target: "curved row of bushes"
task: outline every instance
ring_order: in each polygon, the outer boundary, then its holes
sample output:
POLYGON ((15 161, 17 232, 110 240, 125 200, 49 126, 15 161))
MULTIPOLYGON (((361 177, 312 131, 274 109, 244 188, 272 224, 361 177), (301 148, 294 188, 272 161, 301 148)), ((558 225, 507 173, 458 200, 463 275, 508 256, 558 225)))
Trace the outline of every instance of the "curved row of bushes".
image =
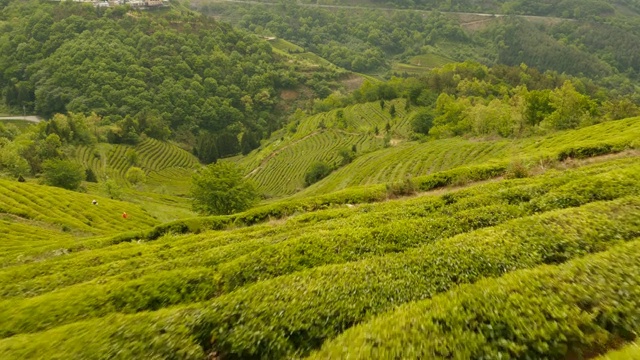
POLYGON ((33 296, 100 276, 117 276, 124 280, 158 271, 194 266, 218 267, 224 291, 230 291, 247 283, 277 276, 313 266, 357 260, 375 255, 401 251, 432 241, 475 229, 494 225, 515 218, 539 212, 579 205, 598 200, 609 200, 640 192, 640 165, 618 161, 607 172, 603 166, 591 167, 542 177, 489 184, 435 197, 418 198, 407 201, 370 205, 360 208, 336 210, 303 215, 292 219, 288 223, 274 227, 242 228, 232 232, 213 232, 181 238, 169 237, 146 244, 126 243, 97 252, 82 252, 44 263, 20 266, 0 271, 1 297, 33 296), (605 171, 595 176, 584 173, 605 171))
POLYGON ((634 339, 640 330, 640 239, 603 253, 577 260, 562 266, 551 266, 514 273, 499 279, 487 279, 470 286, 465 286, 433 299, 410 304, 348 331, 334 341, 327 344, 311 358, 387 359, 391 358, 414 359, 485 358, 585 358, 603 352, 621 341, 634 339))
MULTIPOLYGON (((122 354, 148 358, 184 354, 188 358, 204 358, 204 354, 214 354, 220 358, 284 358, 304 355, 352 326, 407 302, 424 299, 448 290, 456 284, 474 282, 484 277, 499 276, 507 272, 547 264, 556 264, 590 253, 602 251, 640 236, 640 198, 633 197, 514 220, 500 226, 461 235, 400 254, 383 256, 348 264, 320 267, 258 283, 238 290, 205 303, 123 317, 112 316, 80 322, 31 335, 18 335, 0 341, 0 355, 7 359, 25 356, 32 358, 39 353, 53 353, 70 358, 78 357, 87 358, 117 357, 122 354)), ((21 326, 21 332, 50 327, 69 319, 81 320, 55 310, 55 304, 50 304, 46 310, 30 316, 27 307, 20 317, 16 316, 1 322, 21 326)), ((116 296, 122 303, 145 304, 135 300, 136 292, 131 289, 116 296)), ((156 298, 176 296, 172 294, 161 296, 162 286, 149 286, 141 293, 160 292, 156 298)), ((91 316, 90 300, 82 310, 91 316)), ((629 263, 621 263, 626 269, 629 263)))
POLYGON ((640 234, 640 197, 606 203, 598 203, 575 209, 566 210, 515 220, 500 226, 461 235, 397 255, 386 256, 344 265, 319 268, 259 283, 220 297, 208 304, 206 322, 214 342, 213 349, 223 357, 236 358, 258 357, 271 359, 295 357, 306 353, 355 324, 403 303, 427 298, 444 291, 456 284, 473 282, 488 276, 500 276, 506 272, 546 264, 560 263, 572 258, 606 249, 621 241, 637 238, 640 234))

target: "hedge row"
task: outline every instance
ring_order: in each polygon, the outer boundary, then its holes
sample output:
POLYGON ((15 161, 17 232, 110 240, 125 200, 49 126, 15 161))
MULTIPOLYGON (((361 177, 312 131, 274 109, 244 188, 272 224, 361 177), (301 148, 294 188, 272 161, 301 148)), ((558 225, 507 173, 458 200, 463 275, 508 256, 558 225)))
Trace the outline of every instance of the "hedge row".
POLYGON ((545 184, 523 188, 506 188, 504 194, 498 194, 498 199, 489 197, 464 198, 465 194, 439 197, 446 205, 439 211, 423 214, 410 214, 407 218, 393 217, 376 225, 367 222, 362 226, 352 219, 345 229, 325 231, 263 247, 229 262, 221 264, 218 268, 225 293, 252 282, 263 280, 317 266, 360 260, 372 256, 405 251, 411 248, 477 229, 496 225, 512 219, 540 212, 576 206, 599 200, 609 200, 640 193, 640 165, 626 169, 579 179, 549 190, 545 184), (513 197, 516 192, 520 197, 513 197))
MULTIPOLYGON (((139 240, 154 240, 166 234, 198 233, 209 230, 220 230, 235 226, 249 226, 273 219, 279 219, 299 213, 316 211, 346 204, 359 204, 377 202, 385 200, 389 197, 385 184, 343 190, 326 195, 312 197, 299 200, 291 200, 260 206, 241 213, 227 216, 212 216, 178 220, 157 226, 148 230, 120 234, 112 238, 111 244, 116 244, 121 242, 139 240)), ((456 169, 416 178, 412 180, 421 191, 426 191, 464 181, 479 181, 484 180, 502 175, 508 166, 503 164, 501 165, 486 165, 456 169)))
POLYGON ((52 353, 62 358, 79 358, 88 359, 133 357, 138 358, 267 358, 272 359, 302 356, 354 325, 406 302, 423 299, 448 290, 456 284, 476 281, 483 277, 499 276, 506 272, 548 263, 554 264, 589 253, 605 250, 616 244, 640 235, 640 198, 634 197, 515 220, 497 227, 462 235, 405 253, 369 259, 361 262, 317 268, 255 284, 205 303, 178 309, 170 309, 127 316, 110 316, 77 323, 30 335, 18 335, 0 341, 0 359, 49 357, 52 353))
POLYGON ((562 266, 548 266, 507 275, 499 279, 487 279, 472 285, 465 286, 433 299, 410 304, 348 331, 337 339, 327 344, 311 358, 387 359, 391 358, 414 359, 468 358, 481 359, 517 358, 530 359, 553 358, 586 358, 602 352, 621 341, 634 339, 640 330, 640 240, 614 248, 607 252, 574 261, 562 266))
MULTIPOLYGON (((218 216, 174 221, 170 223, 157 226, 150 230, 122 235, 114 239, 114 242, 142 239, 152 240, 167 233, 181 233, 223 229, 231 225, 239 225, 248 226, 273 219, 278 219, 302 212, 316 211, 344 204, 358 204, 382 201, 394 196, 386 191, 394 183, 389 183, 341 190, 330 194, 295 200, 290 200, 261 206, 242 213, 229 216, 218 216)), ((510 165, 508 161, 491 164, 461 167, 414 178, 410 180, 417 190, 427 191, 447 186, 463 183, 481 181, 505 175, 510 165)), ((627 149, 640 147, 640 143, 626 140, 622 141, 596 142, 591 144, 566 147, 558 151, 555 156, 560 162, 570 158, 586 158, 620 152, 627 149)), ((530 158, 535 160, 535 155, 530 158)))
POLYGON ((40 331, 63 324, 107 315, 114 312, 131 313, 147 310, 155 310, 176 304, 202 301, 216 295, 217 287, 214 278, 215 274, 211 269, 197 268, 190 268, 177 271, 167 271, 126 282, 112 281, 105 284, 100 283, 84 284, 57 291, 41 296, 23 300, 10 300, 0 302, 0 338, 8 337, 20 333, 40 331))
POLYGON ((515 220, 497 227, 480 230, 435 243, 401 254, 386 256, 344 265, 319 268, 255 284, 215 299, 208 305, 207 323, 213 339, 213 349, 224 358, 250 358, 257 357, 272 359, 303 355, 351 326, 402 303, 423 299, 447 290, 455 284, 473 282, 483 277, 501 275, 506 272, 542 264, 557 263, 588 253, 604 250, 620 241, 629 240, 640 236, 640 198, 636 197, 605 203, 590 204, 582 208, 566 210, 515 220))
MULTIPOLYGON (((360 228, 333 232, 330 236, 325 232, 311 234, 275 245, 267 246, 269 239, 234 244, 175 260, 167 259, 168 263, 160 263, 143 272, 153 274, 132 281, 121 281, 130 279, 133 274, 125 273, 116 277, 107 284, 95 282, 59 289, 59 284, 52 285, 57 291, 26 299, 16 299, 0 302, 0 338, 18 333, 38 331, 86 317, 101 316, 114 311, 123 312, 153 310, 161 306, 204 300, 219 294, 229 292, 248 283, 324 264, 358 260, 378 254, 402 251, 417 244, 443 238, 480 227, 488 226, 521 216, 523 212, 511 204, 463 211, 453 216, 440 216, 412 221, 399 221, 370 230, 360 228), (193 266, 209 266, 217 270, 186 271, 186 275, 181 272, 193 266), (156 295, 165 297, 166 301, 162 303, 157 302, 156 295), (170 270, 175 267, 179 269, 153 273, 159 270, 170 270)), ((22 289, 25 283, 19 283, 6 289, 22 289)), ((77 280, 83 277, 71 271, 69 275, 77 280)), ((59 277, 66 278, 64 271, 59 277)), ((134 270, 133 275, 142 273, 134 270)))
POLYGON ((246 283, 277 276, 313 266, 350 261, 383 253, 403 251, 411 247, 466 231, 497 224, 506 220, 538 212, 582 204, 598 200, 608 200, 640 192, 640 164, 624 168, 597 175, 584 176, 584 171, 559 173, 544 177, 489 184, 437 197, 427 197, 367 206, 357 209, 334 210, 304 215, 292 219, 290 224, 273 228, 264 226, 253 234, 250 228, 239 229, 231 233, 202 234, 184 238, 168 238, 147 244, 122 244, 113 249, 76 254, 54 262, 44 262, 0 272, 1 295, 5 297, 32 296, 100 276, 117 276, 125 280, 158 271, 194 266, 220 266, 221 278, 226 292, 246 283), (304 228, 305 224, 316 222, 312 227, 304 228))

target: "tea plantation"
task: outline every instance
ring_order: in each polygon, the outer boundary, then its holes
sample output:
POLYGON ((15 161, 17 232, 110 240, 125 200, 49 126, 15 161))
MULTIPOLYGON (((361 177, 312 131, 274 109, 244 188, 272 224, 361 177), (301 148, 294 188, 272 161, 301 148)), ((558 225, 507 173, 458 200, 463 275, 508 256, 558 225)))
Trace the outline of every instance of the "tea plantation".
MULTIPOLYGON (((636 149, 640 120, 635 118, 512 143, 477 143, 458 139, 448 140, 448 147, 430 144, 406 144, 416 149, 398 157, 401 170, 384 172, 368 182, 381 184, 347 188, 337 192, 278 200, 238 214, 185 219, 163 224, 132 203, 102 198, 92 206, 94 196, 30 183, 3 181, 0 188, 3 238, 0 262, 0 359, 89 359, 172 358, 176 359, 397 358, 632 358, 637 355, 636 337, 640 322, 640 160, 636 149), (525 172, 516 176, 508 157, 514 153, 524 160, 525 172), (392 182, 414 167, 429 169, 402 183, 392 182)), ((154 161, 150 147, 169 146, 148 142, 138 148, 147 169, 171 176, 171 160, 183 168, 193 166, 185 156, 154 161)), ((369 153, 383 159, 384 152, 401 151, 399 147, 369 153)), ((317 134, 327 136, 341 132, 329 129, 317 134)), ((372 170, 361 165, 361 176, 372 170)), ((371 161, 384 169, 384 161, 371 161)))

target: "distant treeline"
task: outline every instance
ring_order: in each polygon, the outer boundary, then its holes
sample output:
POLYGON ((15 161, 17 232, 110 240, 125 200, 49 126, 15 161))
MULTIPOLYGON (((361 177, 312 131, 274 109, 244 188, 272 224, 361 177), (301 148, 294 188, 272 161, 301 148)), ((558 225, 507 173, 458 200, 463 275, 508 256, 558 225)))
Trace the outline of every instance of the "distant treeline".
POLYGON ((318 112, 346 106, 356 103, 405 98, 406 110, 410 115, 414 132, 439 138, 454 136, 484 136, 521 137, 556 130, 573 129, 609 120, 614 120, 640 115, 640 96, 621 96, 604 90, 587 79, 581 79, 552 72, 542 72, 524 65, 513 67, 498 65, 490 68, 473 61, 448 65, 434 70, 419 78, 394 78, 387 82, 377 83, 365 82, 361 88, 348 95, 336 92, 327 98, 316 102, 313 109, 318 112))

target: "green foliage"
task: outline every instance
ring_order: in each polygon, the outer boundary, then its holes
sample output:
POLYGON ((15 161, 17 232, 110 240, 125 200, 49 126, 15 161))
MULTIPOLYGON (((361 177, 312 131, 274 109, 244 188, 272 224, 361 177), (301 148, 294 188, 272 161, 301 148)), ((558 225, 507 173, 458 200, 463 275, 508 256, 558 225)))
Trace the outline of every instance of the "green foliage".
POLYGON ((432 110, 428 109, 420 109, 412 115, 411 122, 412 130, 417 133, 427 135, 433 125, 433 121, 434 117, 432 110))
POLYGON ((355 350, 360 358, 386 358, 391 354, 402 358, 445 357, 452 353, 465 354, 470 358, 525 357, 531 358, 562 357, 572 354, 582 354, 607 347, 623 339, 630 340, 637 329, 640 274, 638 264, 640 257, 640 242, 635 241, 603 253, 576 260, 564 265, 517 272, 498 279, 487 279, 470 286, 465 286, 438 297, 406 306, 347 332, 316 355, 316 358, 339 358, 355 350))
POLYGON ((523 161, 519 159, 514 159, 516 160, 511 161, 505 172, 505 178, 512 179, 525 178, 529 176, 529 171, 527 167, 523 162, 523 161))
MULTIPOLYGON (((5 102, 15 110, 33 112, 48 118, 57 113, 95 113, 105 118, 105 123, 117 124, 117 129, 109 133, 110 142, 135 144, 142 134, 161 140, 200 128, 214 133, 243 124, 265 131, 277 128, 274 99, 278 91, 303 78, 276 56, 268 43, 256 37, 204 16, 200 16, 186 9, 148 12, 135 12, 136 16, 129 16, 127 8, 104 9, 90 9, 79 3, 59 4, 28 1, 27 3, 13 2, 2 8, 3 30, 0 81, 5 102)), ((327 70, 318 72, 328 77, 336 76, 327 70)))
POLYGON ((94 172, 91 168, 86 168, 85 171, 85 180, 88 182, 98 183, 98 180, 94 172))
POLYGON ((7 172, 13 176, 23 176, 29 174, 31 170, 30 164, 21 156, 20 156, 18 147, 14 144, 6 145, 0 149, 0 169, 7 172))
POLYGON ((245 155, 249 154, 253 149, 257 148, 260 144, 257 138, 253 132, 249 131, 245 131, 242 136, 240 144, 242 154, 245 155))
POLYGON ((108 179, 103 183, 103 187, 104 191, 110 199, 114 199, 118 200, 122 198, 123 193, 122 188, 114 179, 108 179))
POLYGON ((344 148, 338 151, 338 153, 340 157, 341 158, 340 163, 342 166, 346 165, 352 162, 356 155, 355 151, 353 149, 349 150, 349 149, 344 148))
POLYGON ((387 194, 389 198, 393 198, 403 196, 407 196, 415 194, 416 190, 416 186, 410 177, 406 177, 404 181, 400 182, 390 183, 386 184, 386 188, 387 194))
POLYGON ((44 182, 48 185, 64 188, 70 190, 74 190, 78 189, 82 181, 85 180, 85 172, 83 167, 76 163, 66 160, 46 160, 43 164, 43 174, 44 182))
POLYGON ((126 180, 131 183, 133 184, 137 184, 145 181, 146 176, 145 172, 141 168, 132 166, 127 171, 125 175, 126 180))
POLYGON ((125 157, 127 161, 129 164, 130 165, 134 166, 139 164, 139 155, 132 147, 125 152, 125 157))
POLYGON ((322 162, 316 162, 311 164, 305 175, 305 184, 308 186, 319 181, 324 178, 330 174, 332 170, 330 166, 326 163, 322 162))
POLYGON ((244 179, 241 169, 233 163, 229 162, 220 162, 216 164, 211 164, 204 168, 197 171, 192 178, 192 187, 190 193, 194 210, 200 213, 207 214, 230 214, 246 210, 254 204, 258 199, 258 193, 254 184, 249 180, 244 179))

